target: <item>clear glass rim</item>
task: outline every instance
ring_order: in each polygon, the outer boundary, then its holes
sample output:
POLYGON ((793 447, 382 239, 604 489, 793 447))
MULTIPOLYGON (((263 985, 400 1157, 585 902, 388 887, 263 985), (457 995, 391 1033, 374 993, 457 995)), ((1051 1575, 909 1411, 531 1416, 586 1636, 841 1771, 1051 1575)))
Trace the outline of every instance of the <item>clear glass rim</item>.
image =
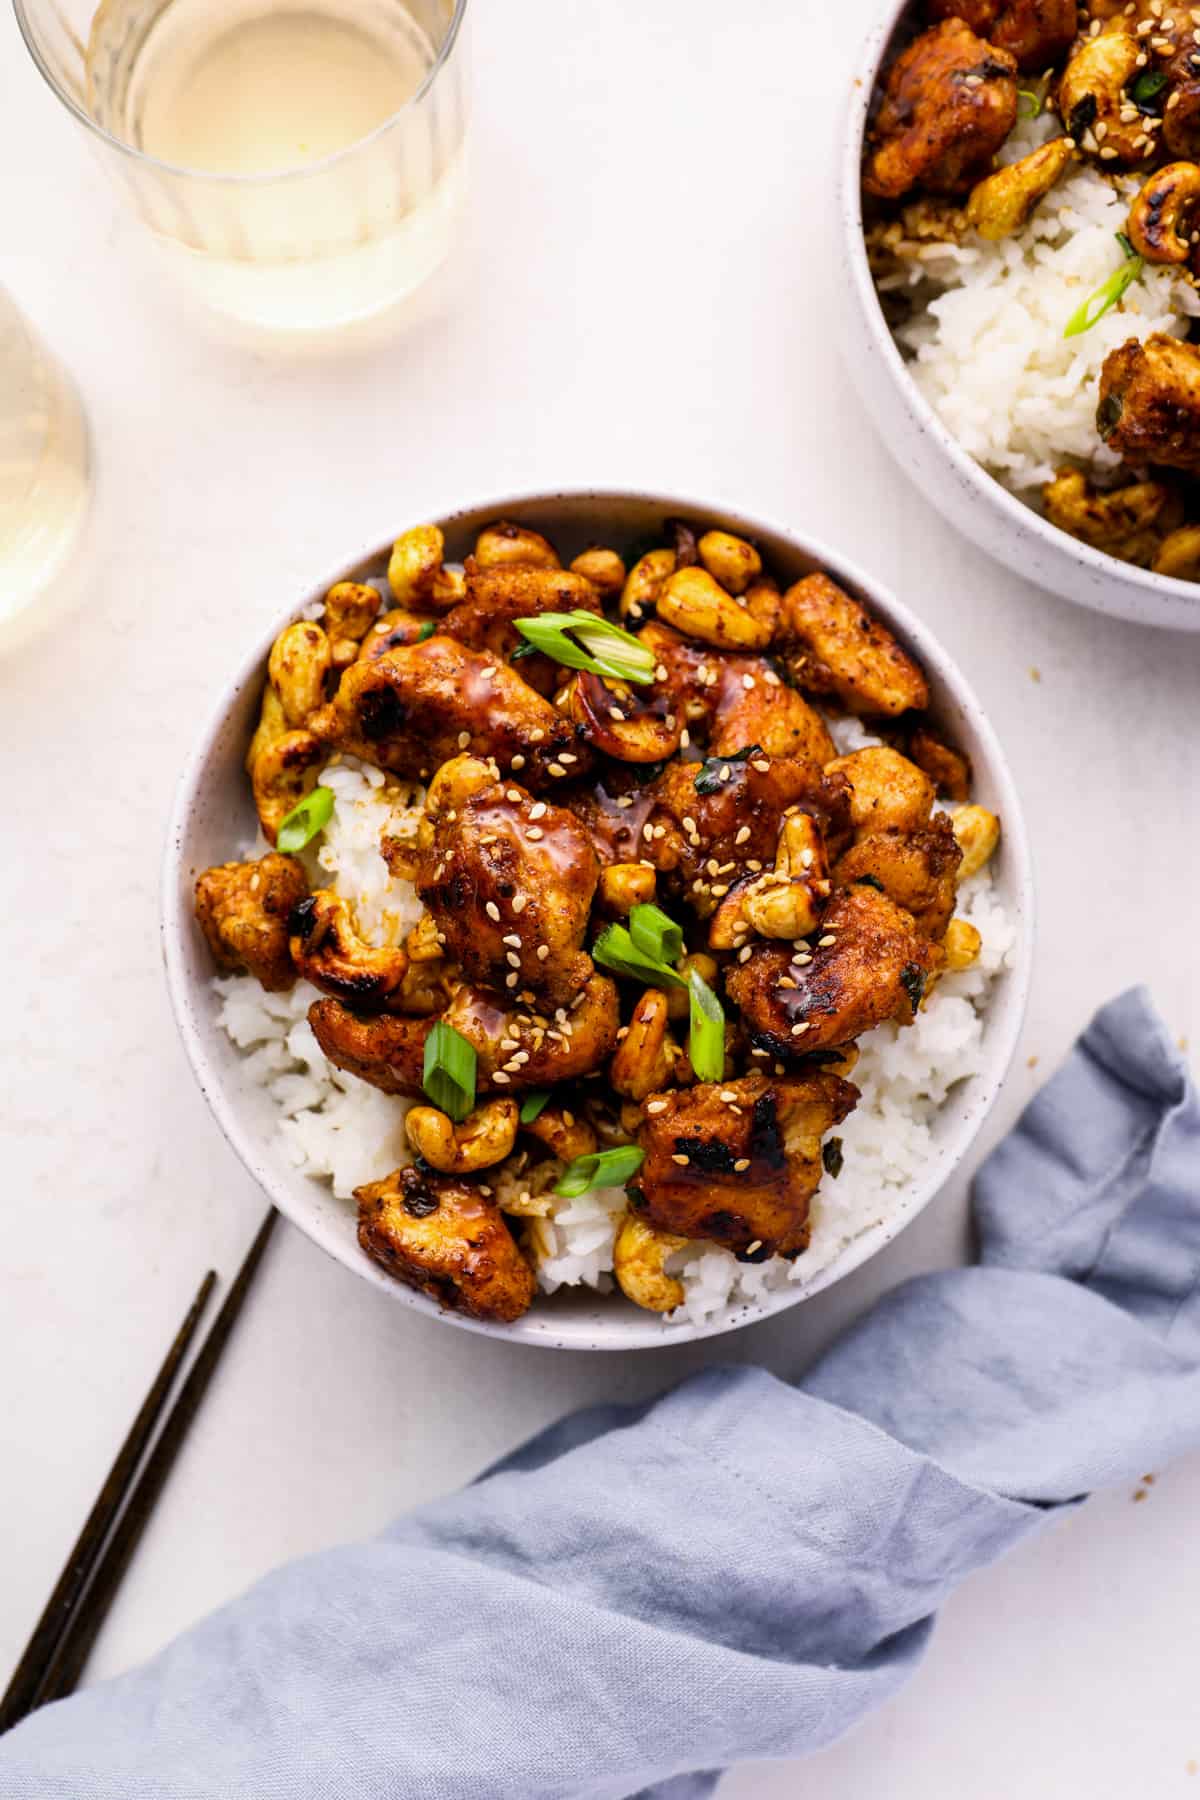
POLYGON ((319 176, 383 138, 422 101, 435 83, 456 44, 469 0, 455 0, 454 11, 427 76, 401 106, 367 135, 313 163, 270 172, 233 173, 192 168, 164 161, 117 137, 80 106, 72 94, 66 91, 43 56, 26 9, 26 0, 12 0, 18 28, 33 61, 51 91, 87 132, 124 158, 146 168, 171 177, 232 187, 261 187, 319 176))

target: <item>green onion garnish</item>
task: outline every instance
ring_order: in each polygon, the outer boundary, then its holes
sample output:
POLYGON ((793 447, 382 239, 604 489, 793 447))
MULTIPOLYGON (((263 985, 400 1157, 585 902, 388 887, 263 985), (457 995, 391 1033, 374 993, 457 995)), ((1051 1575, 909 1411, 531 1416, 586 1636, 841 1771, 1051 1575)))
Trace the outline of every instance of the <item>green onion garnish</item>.
POLYGON ((553 1191, 558 1197, 575 1198, 595 1186, 612 1187, 623 1186, 640 1167, 646 1153, 637 1145, 628 1145, 596 1153, 590 1153, 576 1158, 568 1164, 553 1191))
POLYGON ((567 613, 547 613, 513 621, 519 633, 533 646, 564 666, 626 681, 649 683, 654 680, 656 660, 652 651, 631 634, 597 614, 578 609, 567 613))
POLYGON ((444 1020, 438 1020, 425 1040, 422 1088, 433 1104, 456 1122, 462 1122, 475 1105, 477 1056, 474 1046, 444 1020))
POLYGON ((531 1090, 525 1098, 520 1110, 519 1117, 520 1123, 526 1125, 533 1123, 541 1114, 551 1097, 548 1089, 531 1090))
POLYGON ((629 916, 629 933, 636 950, 657 963, 670 965, 678 961, 683 952, 683 933, 680 927, 655 905, 647 903, 634 905, 629 916))
POLYGON ((611 924, 605 928, 593 947, 592 954, 594 961, 618 974, 658 987, 683 987, 687 984, 678 973, 660 960, 644 953, 635 943, 628 929, 618 924, 611 924))
POLYGON ((325 827, 333 813, 335 798, 333 790, 323 786, 317 786, 288 813, 277 829, 276 846, 279 851, 290 854, 303 848, 325 827))
POLYGON ((700 766, 694 778, 694 785, 697 793, 704 795, 715 793, 729 776, 725 772, 729 765, 744 762, 753 757, 761 757, 763 753, 758 743, 744 747, 738 751, 724 756, 707 758, 700 766))
POLYGON ((691 969, 688 976, 690 1015, 689 1057, 696 1076, 702 1081, 715 1081, 723 1078, 725 1070, 725 1018, 720 1001, 696 970, 691 969))
POLYGON ((428 640, 436 632, 437 626, 437 621, 429 620, 422 624, 415 640, 418 644, 428 640))
POLYGON ((1035 92, 1027 90, 1018 90, 1018 117, 1025 118, 1032 118, 1037 116, 1041 108, 1041 99, 1035 92))
POLYGON ((1120 300, 1130 285, 1141 276, 1144 266, 1144 259, 1136 253, 1123 233, 1117 233, 1117 241, 1125 253, 1126 261, 1085 300, 1068 321, 1063 336, 1069 338, 1081 334, 1089 329, 1120 300))
POLYGON ((1168 84, 1169 78, 1164 71, 1148 71, 1142 73, 1132 85, 1130 95, 1135 104, 1142 108, 1149 106, 1168 84))

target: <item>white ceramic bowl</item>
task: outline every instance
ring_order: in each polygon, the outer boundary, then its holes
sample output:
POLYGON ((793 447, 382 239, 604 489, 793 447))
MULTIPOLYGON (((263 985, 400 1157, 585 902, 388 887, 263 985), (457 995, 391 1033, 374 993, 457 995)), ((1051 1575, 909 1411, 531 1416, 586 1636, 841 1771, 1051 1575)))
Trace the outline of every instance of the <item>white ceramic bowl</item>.
POLYGON ((335 579, 376 577, 386 570, 390 543, 341 570, 287 609, 234 673, 182 774, 165 856, 162 923, 167 979, 178 1025, 198 1082, 231 1146, 274 1204, 335 1259, 401 1303, 458 1326, 548 1348, 627 1350, 711 1335, 750 1323, 796 1303, 844 1276, 878 1251, 925 1207, 964 1155, 996 1097, 1012 1057, 1025 1007, 1031 958, 1032 898, 1030 855, 1021 809, 1003 753, 965 678, 921 622, 863 573, 810 538, 734 511, 670 496, 579 493, 506 497, 442 518, 449 560, 462 559, 482 525, 504 516, 545 531, 566 558, 596 540, 627 548, 660 529, 667 517, 719 525, 757 541, 770 568, 787 583, 820 566, 865 601, 918 658, 930 681, 933 713, 973 759, 976 797, 1003 817, 1004 835, 997 867, 998 892, 1019 925, 1018 965, 995 988, 984 1032, 985 1068, 946 1103, 935 1126, 936 1148, 920 1179, 897 1197, 890 1216, 860 1236, 809 1283, 775 1293, 761 1306, 738 1305, 705 1326, 669 1326, 624 1300, 581 1289, 539 1298, 532 1310, 513 1326, 492 1326, 440 1311, 434 1302, 391 1279, 357 1246, 354 1211, 321 1182, 292 1168, 278 1146, 276 1109, 264 1090, 247 1081, 243 1059, 218 1025, 211 956, 192 914, 193 882, 199 870, 230 858, 256 825, 242 760, 258 709, 269 648, 279 630, 324 594, 335 579))
POLYGON ((860 175, 863 143, 873 91, 899 26, 910 9, 910 0, 887 0, 856 64, 838 169, 836 204, 844 303, 836 309, 848 371, 887 446, 924 495, 947 520, 1004 565, 1072 602, 1140 624, 1200 632, 1200 585, 1159 576, 1101 553, 1058 529, 1010 493, 965 452, 915 386, 885 320, 869 270, 864 239, 860 175))

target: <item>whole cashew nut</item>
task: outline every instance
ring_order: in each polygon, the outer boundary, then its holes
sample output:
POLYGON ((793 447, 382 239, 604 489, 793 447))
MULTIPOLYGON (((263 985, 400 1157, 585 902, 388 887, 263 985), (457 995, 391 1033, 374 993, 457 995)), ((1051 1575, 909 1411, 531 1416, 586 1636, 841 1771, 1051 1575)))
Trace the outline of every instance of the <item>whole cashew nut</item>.
POLYGON ((1077 154, 1073 139, 1064 136, 1051 140, 1015 163, 1003 167, 976 184, 966 203, 967 222, 985 239, 996 241, 1014 233, 1024 225, 1037 205, 1050 191, 1077 154))
POLYGON ((600 904, 607 912, 627 916, 634 905, 652 902, 656 894, 657 872, 640 863, 614 863, 601 870, 598 893, 600 904))
POLYGON ((762 649, 770 642, 771 628, 723 588, 704 567, 695 566, 677 570, 665 580, 657 597, 656 608, 659 617, 685 635, 721 648, 762 649))
POLYGON ((328 756, 327 746, 307 730, 284 731, 258 750, 250 771, 252 791, 263 834, 273 846, 279 828, 288 814, 316 785, 318 769, 328 756))
POLYGON ((728 593, 741 595, 762 572, 761 557, 753 545, 738 536, 719 530, 710 530, 702 535, 698 544, 699 557, 704 567, 728 593))
POLYGON ((1129 213, 1128 235, 1135 250, 1152 263, 1186 264, 1194 251, 1189 234, 1192 209, 1200 198, 1200 169, 1194 162, 1172 162, 1156 171, 1144 185, 1134 201, 1129 213))
POLYGON ((625 683, 608 680, 594 673, 580 672, 573 676, 560 699, 560 708, 579 726, 590 743, 605 754, 622 761, 643 764, 668 760, 680 748, 683 726, 668 692, 651 693, 646 699, 625 683))
POLYGON ((409 969, 409 957, 403 949, 371 947, 357 934, 348 901, 328 889, 321 889, 301 902, 291 913, 289 945, 293 961, 301 975, 348 1005, 371 1009, 385 1006, 399 990, 409 969))
POLYGON ((405 608, 444 611, 465 597, 466 589, 464 575, 444 569, 444 534, 437 526, 420 526, 405 532, 395 542, 388 565, 388 582, 397 601, 405 608))
POLYGON ((477 538, 474 551, 475 562, 481 568, 521 565, 555 569, 561 568, 561 562, 553 547, 546 538, 534 530, 502 521, 485 529, 477 538))
POLYGON ((333 667, 339 669, 347 667, 357 658, 361 642, 377 618, 382 602, 376 589, 366 584, 344 581, 334 585, 327 594, 322 622, 330 642, 333 667))
POLYGON ((277 638, 271 649, 268 665, 269 681, 279 697, 288 726, 299 729, 324 702, 326 678, 332 663, 330 640, 321 626, 311 621, 299 621, 287 627, 277 638))
POLYGON ((613 1254, 613 1273, 622 1292, 636 1304, 648 1310, 663 1313, 671 1311, 683 1302, 685 1291, 682 1281, 665 1273, 665 1264, 668 1257, 686 1247, 688 1239, 658 1230, 633 1214, 627 1214, 617 1233, 613 1254))
POLYGON ((674 550, 661 548, 649 552, 638 560, 630 571, 623 588, 619 609, 622 618, 640 619, 654 607, 664 582, 675 570, 676 560, 674 550))
POLYGON ((958 972, 972 966, 979 957, 982 946, 982 939, 978 929, 963 918, 955 917, 950 922, 944 935, 942 946, 946 955, 946 972, 958 972))
POLYGON ((607 598, 615 596, 621 592, 626 582, 626 570, 623 560, 614 550, 597 546, 584 551, 570 563, 571 572, 582 576, 591 582, 601 596, 607 598))
POLYGON ((993 813, 978 804, 957 808, 952 817, 953 832, 963 854, 958 873, 959 882, 967 880, 985 866, 997 847, 1001 832, 1000 819, 993 813))
POLYGON ((1101 160, 1131 166, 1149 160, 1155 151, 1151 135, 1146 132, 1140 112, 1133 121, 1124 118, 1126 85, 1135 78, 1144 56, 1140 41, 1129 32, 1123 13, 1095 36, 1086 37, 1065 68, 1058 86, 1057 109, 1070 137, 1101 160))
POLYGON ((274 687, 268 681, 264 688, 259 722, 249 744, 244 763, 247 773, 251 775, 260 754, 286 734, 288 726, 282 703, 274 687))
POLYGON ((419 1105, 410 1109, 405 1119, 406 1136, 412 1149, 442 1173, 470 1173, 499 1164, 510 1154, 515 1143, 519 1108, 513 1099, 496 1099, 476 1108, 459 1125, 434 1106, 419 1105))
POLYGON ((647 989, 635 1007, 628 1028, 613 1057, 610 1067, 610 1080, 616 1091, 635 1101, 640 1101, 651 1093, 668 1085, 671 1080, 679 1052, 669 1032, 669 1016, 666 995, 659 989, 647 989))
POLYGON ((569 1108, 551 1103, 544 1107, 533 1121, 521 1125, 521 1129, 545 1145, 559 1161, 568 1163, 581 1156, 593 1153, 597 1147, 596 1133, 589 1122, 569 1108))
POLYGON ((786 816, 778 838, 775 869, 747 883, 735 885, 719 906, 710 926, 709 945, 716 949, 742 948, 750 931, 769 939, 792 939, 807 936, 816 927, 820 907, 830 893, 830 880, 823 838, 812 817, 797 811, 786 816))
POLYGON ((1163 542, 1152 566, 1155 573, 1185 580, 1200 580, 1200 526, 1185 526, 1169 533, 1163 542))

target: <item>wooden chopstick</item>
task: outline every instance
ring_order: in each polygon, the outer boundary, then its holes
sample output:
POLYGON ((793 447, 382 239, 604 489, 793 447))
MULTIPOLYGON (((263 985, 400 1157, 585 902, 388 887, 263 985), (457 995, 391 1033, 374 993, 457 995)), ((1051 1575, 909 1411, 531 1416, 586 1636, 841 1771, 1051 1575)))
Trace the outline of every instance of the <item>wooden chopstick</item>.
POLYGON ((56 1643, 25 1711, 31 1710, 74 1691, 90 1653, 199 1407, 239 1314, 278 1215, 272 1210, 265 1218, 181 1389, 79 1604, 56 1643))
POLYGON ((191 1342, 217 1277, 211 1269, 205 1276, 189 1310, 109 1472, 0 1702, 0 1733, 8 1729, 30 1709, 35 1694, 124 1499, 182 1361, 191 1342))

